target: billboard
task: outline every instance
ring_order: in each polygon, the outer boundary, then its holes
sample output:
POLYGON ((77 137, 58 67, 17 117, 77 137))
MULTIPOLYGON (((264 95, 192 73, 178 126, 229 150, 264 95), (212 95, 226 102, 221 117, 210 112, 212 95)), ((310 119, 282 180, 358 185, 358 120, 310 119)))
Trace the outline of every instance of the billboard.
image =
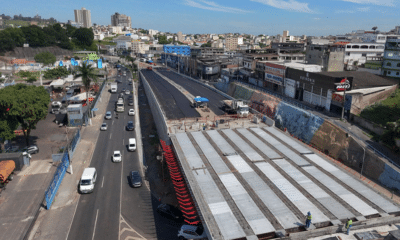
POLYGON ((347 91, 351 90, 352 86, 353 77, 349 77, 347 78, 337 78, 335 81, 335 90, 338 91, 347 91))

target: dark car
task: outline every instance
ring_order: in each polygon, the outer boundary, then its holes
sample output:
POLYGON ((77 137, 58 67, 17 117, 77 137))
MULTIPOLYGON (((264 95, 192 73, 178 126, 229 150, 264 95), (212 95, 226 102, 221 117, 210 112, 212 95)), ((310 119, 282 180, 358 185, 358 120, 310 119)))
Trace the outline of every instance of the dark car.
POLYGON ((181 211, 173 206, 168 204, 160 204, 157 208, 157 212, 162 216, 167 218, 172 219, 178 222, 182 222, 183 220, 183 216, 181 211))
POLYGON ((142 179, 138 171, 131 171, 129 175, 129 180, 132 187, 138 187, 142 186, 142 179))
POLYGON ((134 126, 133 121, 129 121, 127 124, 126 129, 129 131, 133 131, 134 130, 134 126))
POLYGON ((133 106, 134 104, 134 103, 133 99, 129 99, 128 104, 128 105, 133 106))

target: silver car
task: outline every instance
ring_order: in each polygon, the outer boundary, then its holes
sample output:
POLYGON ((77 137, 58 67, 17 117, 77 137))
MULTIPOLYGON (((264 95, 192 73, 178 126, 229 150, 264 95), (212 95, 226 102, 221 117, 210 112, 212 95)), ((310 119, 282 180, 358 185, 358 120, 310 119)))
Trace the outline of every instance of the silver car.
POLYGON ((107 123, 102 123, 100 130, 104 130, 103 131, 107 130, 107 123))
POLYGON ((105 119, 111 119, 112 117, 111 111, 107 111, 105 115, 105 119))

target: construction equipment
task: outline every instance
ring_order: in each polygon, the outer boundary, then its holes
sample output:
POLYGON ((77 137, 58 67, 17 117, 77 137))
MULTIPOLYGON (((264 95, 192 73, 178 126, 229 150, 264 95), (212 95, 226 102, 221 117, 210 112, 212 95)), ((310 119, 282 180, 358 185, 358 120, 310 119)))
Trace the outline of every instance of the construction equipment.
POLYGON ((249 115, 249 110, 248 101, 244 100, 234 99, 236 100, 222 100, 223 104, 224 104, 223 109, 223 110, 229 114, 237 114, 238 117, 248 117, 249 115))

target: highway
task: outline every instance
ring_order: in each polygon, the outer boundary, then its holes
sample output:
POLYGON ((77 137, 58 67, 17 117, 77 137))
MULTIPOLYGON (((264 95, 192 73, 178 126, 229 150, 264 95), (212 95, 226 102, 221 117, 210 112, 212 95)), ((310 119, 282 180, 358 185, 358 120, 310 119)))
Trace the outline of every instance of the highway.
POLYGON ((200 117, 200 115, 195 109, 191 107, 191 102, 177 89, 169 83, 163 79, 157 74, 152 71, 146 70, 140 70, 144 76, 149 83, 159 102, 163 109, 167 119, 171 119, 190 118, 200 117))
POLYGON ((223 95, 217 94, 213 91, 207 88, 200 84, 178 74, 165 68, 158 68, 157 71, 166 77, 170 79, 184 88, 190 93, 195 96, 199 96, 207 98, 210 102, 208 104, 209 108, 217 115, 223 115, 226 113, 222 109, 223 105, 221 101, 224 100, 228 100, 223 95))
MULTIPOLYGON (((123 222, 124 228, 131 228, 129 233, 136 237, 140 236, 148 239, 152 239, 156 238, 156 231, 154 223, 154 216, 150 191, 144 182, 141 188, 131 188, 128 183, 128 175, 131 170, 141 170, 137 151, 135 152, 127 152, 128 138, 136 137, 135 131, 126 131, 125 128, 128 121, 135 121, 133 116, 128 116, 128 110, 134 106, 125 105, 125 113, 119 113, 119 119, 115 118, 114 106, 117 99, 117 94, 113 94, 110 98, 106 111, 110 111, 114 114, 111 120, 106 120, 101 116, 108 125, 108 129, 100 133, 90 165, 90 167, 95 167, 98 175, 96 185, 93 193, 80 195, 79 201, 68 237, 70 240, 81 239, 102 239, 106 240, 113 239, 120 239, 120 223, 123 222), (113 163, 111 157, 114 150, 120 150, 123 158, 121 163, 113 163)), ((132 85, 128 85, 127 77, 132 75, 130 74, 126 77, 121 76, 122 82, 118 84, 118 94, 123 87, 132 89, 132 85)), ((127 237, 126 232, 125 235, 121 239, 127 237)))

